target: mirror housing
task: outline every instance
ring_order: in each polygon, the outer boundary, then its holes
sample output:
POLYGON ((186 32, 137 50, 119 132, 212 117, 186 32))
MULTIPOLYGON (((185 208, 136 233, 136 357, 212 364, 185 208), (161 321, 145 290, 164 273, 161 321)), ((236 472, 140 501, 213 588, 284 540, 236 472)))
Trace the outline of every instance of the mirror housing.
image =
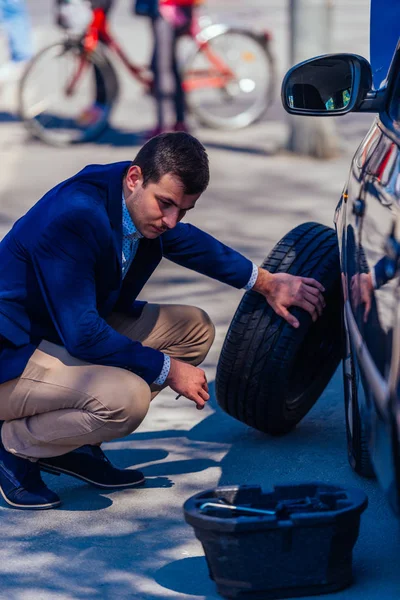
POLYGON ((283 81, 281 95, 282 103, 286 111, 291 114, 315 116, 338 116, 353 111, 378 112, 381 106, 382 94, 372 91, 372 74, 369 62, 361 56, 353 54, 328 54, 304 61, 293 67, 288 71, 283 81))

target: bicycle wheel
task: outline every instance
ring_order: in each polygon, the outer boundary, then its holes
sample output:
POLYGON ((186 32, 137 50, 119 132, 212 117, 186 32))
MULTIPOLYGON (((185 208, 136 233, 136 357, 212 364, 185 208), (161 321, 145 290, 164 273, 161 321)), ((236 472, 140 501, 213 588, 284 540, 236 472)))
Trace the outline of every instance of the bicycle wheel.
POLYGON ((107 126, 111 109, 117 95, 117 81, 114 69, 106 57, 98 51, 85 53, 79 42, 67 41, 53 44, 45 48, 36 55, 30 63, 21 81, 19 91, 19 114, 27 128, 34 136, 51 145, 62 146, 92 140, 99 136, 107 126))
POLYGON ((273 99, 275 83, 275 70, 269 40, 263 36, 254 34, 245 30, 230 28, 224 28, 215 33, 217 27, 211 25, 209 37, 206 30, 201 33, 203 42, 185 66, 183 73, 184 87, 189 108, 194 112, 202 123, 213 128, 232 130, 245 127, 258 120, 264 113, 273 99))

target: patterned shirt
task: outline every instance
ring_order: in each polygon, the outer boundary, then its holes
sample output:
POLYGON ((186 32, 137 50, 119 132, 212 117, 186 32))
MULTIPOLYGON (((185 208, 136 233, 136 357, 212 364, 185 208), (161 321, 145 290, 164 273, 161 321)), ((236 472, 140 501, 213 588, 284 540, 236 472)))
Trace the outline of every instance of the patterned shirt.
POLYGON ((123 232, 122 247, 122 278, 125 277, 136 253, 138 247, 139 241, 143 236, 137 230, 130 216, 124 197, 122 197, 122 228, 123 232))

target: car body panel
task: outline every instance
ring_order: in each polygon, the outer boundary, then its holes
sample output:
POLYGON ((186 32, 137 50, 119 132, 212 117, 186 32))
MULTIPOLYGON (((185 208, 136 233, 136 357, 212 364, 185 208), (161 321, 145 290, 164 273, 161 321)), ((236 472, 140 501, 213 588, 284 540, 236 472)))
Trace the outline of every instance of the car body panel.
MULTIPOLYGON (((400 25, 400 4, 383 16, 373 0, 371 10, 372 18, 379 21, 371 26, 371 46, 372 68, 379 91, 375 92, 371 85, 371 70, 369 75, 369 89, 361 94, 361 101, 353 103, 351 110, 367 110, 379 113, 353 157, 348 178, 335 212, 335 223, 338 241, 343 293, 343 315, 346 352, 344 358, 345 405, 347 418, 350 463, 359 473, 363 471, 363 459, 358 458, 365 439, 375 473, 394 511, 400 516, 400 259, 400 44, 396 46, 400 25), (389 26, 387 21, 388 15, 397 21, 389 26)), ((288 112, 313 116, 328 116, 329 109, 314 108, 310 95, 304 93, 302 103, 288 101, 295 82, 300 81, 305 91, 310 84, 319 92, 319 85, 326 85, 326 73, 319 76, 322 68, 328 68, 335 59, 334 55, 330 55, 322 66, 321 57, 315 59, 316 69, 313 73, 313 61, 309 60, 291 69, 285 78, 282 90, 283 103, 288 112)), ((355 77, 349 93, 352 100, 360 94, 360 88, 355 77)), ((355 55, 348 55, 349 63, 358 68, 355 55)), ((361 72, 361 83, 368 80, 361 72)), ((337 60, 346 60, 342 54, 337 60)), ((382 10, 382 0, 378 3, 382 10)))
POLYGON ((379 268, 390 259, 393 244, 400 244, 400 155, 399 146, 387 132, 381 121, 377 119, 360 145, 353 159, 345 191, 338 205, 335 217, 341 261, 344 300, 345 324, 355 360, 354 376, 356 380, 357 400, 362 419, 366 426, 372 463, 381 486, 385 492, 394 511, 400 514, 399 439, 400 406, 398 393, 399 381, 399 350, 394 348, 399 337, 399 284, 397 267, 390 273, 379 274, 379 268), (371 273, 374 281, 378 279, 376 289, 371 286, 371 273))

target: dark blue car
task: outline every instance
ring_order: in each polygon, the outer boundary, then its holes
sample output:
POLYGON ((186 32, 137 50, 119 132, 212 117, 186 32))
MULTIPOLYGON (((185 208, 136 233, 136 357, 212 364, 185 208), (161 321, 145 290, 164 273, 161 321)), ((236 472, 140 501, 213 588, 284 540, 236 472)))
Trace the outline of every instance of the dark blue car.
POLYGON ((333 373, 342 359, 349 462, 360 475, 377 477, 395 512, 400 513, 400 129, 400 5, 389 0, 371 3, 371 63, 362 57, 350 54, 331 54, 308 60, 292 68, 285 77, 282 88, 282 102, 290 114, 326 117, 342 115, 351 111, 377 113, 376 117, 353 159, 348 178, 334 216, 335 229, 316 223, 305 223, 293 230, 278 243, 263 264, 268 270, 313 277, 321 281, 326 289, 326 310, 315 323, 301 309, 296 312, 302 326, 296 331, 277 317, 258 294, 248 291, 241 302, 228 332, 217 369, 216 386, 217 400, 224 410, 236 418, 264 432, 277 435, 289 432, 306 414, 321 394, 333 373))

